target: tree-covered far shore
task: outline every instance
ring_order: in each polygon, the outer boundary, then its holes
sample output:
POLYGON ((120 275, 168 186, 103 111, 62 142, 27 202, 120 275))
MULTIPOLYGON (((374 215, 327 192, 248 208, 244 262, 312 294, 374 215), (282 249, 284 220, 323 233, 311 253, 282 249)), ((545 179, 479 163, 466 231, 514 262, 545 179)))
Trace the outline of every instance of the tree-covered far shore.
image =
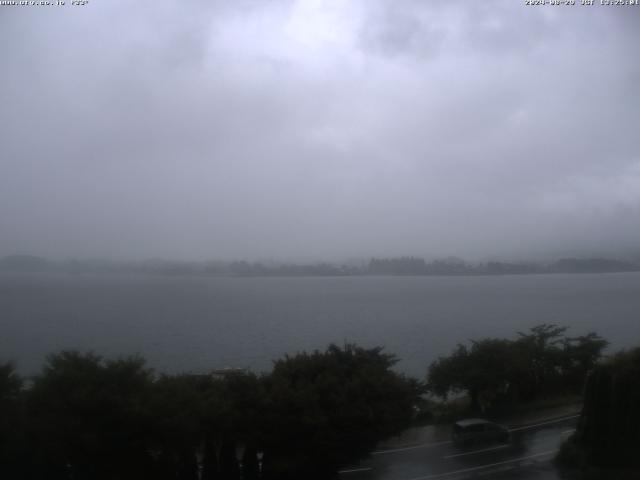
POLYGON ((155 259, 135 261, 121 261, 102 259, 83 259, 53 260, 31 255, 11 255, 0 259, 0 272, 92 274, 134 274, 175 276, 188 275, 222 277, 241 277, 364 276, 371 275, 396 276, 501 275, 636 272, 640 271, 640 258, 570 257, 547 261, 516 261, 494 260, 470 262, 456 257, 450 257, 428 261, 420 257, 408 256, 354 260, 347 262, 329 262, 325 261, 301 262, 233 260, 221 261, 180 261, 164 259, 155 259))

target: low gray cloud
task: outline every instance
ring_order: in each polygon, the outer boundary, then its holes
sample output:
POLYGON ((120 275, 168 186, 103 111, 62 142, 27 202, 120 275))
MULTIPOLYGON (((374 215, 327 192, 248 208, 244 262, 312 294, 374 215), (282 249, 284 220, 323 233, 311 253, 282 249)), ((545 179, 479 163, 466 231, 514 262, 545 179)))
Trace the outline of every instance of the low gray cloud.
POLYGON ((625 255, 640 251, 640 138, 638 128, 640 64, 635 51, 640 35, 640 7, 527 7, 518 2, 329 2, 294 0, 278 2, 210 2, 180 3, 93 1, 86 7, 1 7, 0 104, 0 255, 25 252, 57 257, 74 256, 208 258, 342 258, 354 256, 412 254, 429 256, 456 255, 471 258, 606 253, 625 255))

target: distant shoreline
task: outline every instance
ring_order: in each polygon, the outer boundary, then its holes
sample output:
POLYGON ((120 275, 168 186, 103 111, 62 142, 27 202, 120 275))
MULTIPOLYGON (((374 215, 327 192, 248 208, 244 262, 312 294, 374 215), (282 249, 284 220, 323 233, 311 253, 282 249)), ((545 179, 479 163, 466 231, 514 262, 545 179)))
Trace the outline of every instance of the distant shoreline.
POLYGON ((139 274, 161 276, 240 277, 351 277, 378 276, 425 277, 460 276, 492 276, 515 275, 622 273, 640 272, 640 262, 607 258, 564 258, 549 262, 468 262, 455 258, 446 259, 429 262, 417 257, 371 258, 368 263, 358 265, 321 262, 310 264, 249 262, 245 261, 213 261, 191 262, 166 260, 126 261, 98 260, 91 259, 55 261, 28 255, 13 255, 0 259, 0 272, 13 273, 121 274, 139 274))

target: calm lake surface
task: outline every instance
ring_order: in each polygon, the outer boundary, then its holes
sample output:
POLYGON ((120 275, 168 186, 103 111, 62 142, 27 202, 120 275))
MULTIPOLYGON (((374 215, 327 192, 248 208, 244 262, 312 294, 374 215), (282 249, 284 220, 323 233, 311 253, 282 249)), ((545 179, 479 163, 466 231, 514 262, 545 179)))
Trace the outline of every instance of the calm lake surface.
POLYGON ((271 361, 288 353, 325 347, 330 343, 355 342, 363 346, 383 346, 400 359, 396 369, 422 378, 430 361, 452 350, 457 342, 489 336, 514 337, 516 332, 544 322, 570 326, 569 334, 579 335, 595 330, 612 343, 610 350, 640 345, 640 273, 610 274, 437 277, 242 278, 179 277, 42 274, 0 274, 0 361, 13 359, 22 373, 35 373, 41 367, 47 354, 64 349, 90 350, 109 357, 139 353, 147 358, 151 366, 163 372, 200 371, 228 366, 250 368, 256 371, 270 370, 271 361))

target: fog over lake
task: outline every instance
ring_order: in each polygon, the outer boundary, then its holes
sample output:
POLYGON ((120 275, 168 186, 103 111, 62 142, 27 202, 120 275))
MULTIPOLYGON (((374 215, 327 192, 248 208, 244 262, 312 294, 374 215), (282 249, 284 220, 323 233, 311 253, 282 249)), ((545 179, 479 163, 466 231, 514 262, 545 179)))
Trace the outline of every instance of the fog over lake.
MULTIPOLYGON (((345 342, 383 346, 401 358, 396 368, 421 377, 430 361, 471 337, 508 336, 542 322, 568 324, 575 336, 594 330, 619 347, 640 343, 638 274, 465 277, 214 278, 201 276, 67 275, 59 272, 75 262, 115 272, 121 264, 151 271, 155 265, 220 265, 237 261, 268 266, 333 264, 349 274, 373 258, 423 257, 429 263, 457 257, 477 266, 476 273, 522 272, 487 266, 495 262, 542 265, 610 260, 621 266, 640 263, 640 135, 636 135, 640 105, 640 8, 636 5, 527 6, 525 1, 444 2, 371 0, 335 1, 310 0, 171 2, 90 1, 40 7, 7 1, 0 15, 0 40, 6 47, 0 56, 0 259, 46 258, 58 273, 23 275, 0 273, 0 359, 15 359, 21 372, 37 371, 47 354, 68 347, 110 355, 141 353, 158 369, 172 372, 229 366, 266 370, 280 355, 345 342)), ((383 268, 366 273, 417 273, 383 268)), ((221 275, 246 271, 221 268, 221 275)))
POLYGON ((364 346, 382 346, 399 357, 398 370, 422 378, 430 361, 449 352, 458 342, 490 336, 515 337, 515 332, 542 323, 557 323, 571 327, 568 334, 578 336, 594 330, 611 342, 610 351, 640 343, 640 273, 619 273, 615 274, 409 277, 237 278, 35 274, 0 274, 0 361, 15 360, 21 373, 34 373, 41 367, 46 355, 63 349, 89 349, 109 357, 139 353, 147 358, 151 366, 165 372, 198 371, 229 366, 250 368, 255 371, 268 370, 273 360, 287 353, 326 347, 330 343, 355 342, 364 346))
POLYGON ((445 2, 369 0, 205 1, 186 6, 179 2, 92 1, 83 7, 5 7, 0 16, 0 41, 7 46, 0 57, 3 84, 0 90, 0 256, 26 254, 62 259, 71 258, 318 261, 415 255, 431 259, 456 255, 471 260, 545 260, 568 256, 640 257, 640 138, 638 134, 640 7, 628 6, 527 7, 523 1, 445 2))

